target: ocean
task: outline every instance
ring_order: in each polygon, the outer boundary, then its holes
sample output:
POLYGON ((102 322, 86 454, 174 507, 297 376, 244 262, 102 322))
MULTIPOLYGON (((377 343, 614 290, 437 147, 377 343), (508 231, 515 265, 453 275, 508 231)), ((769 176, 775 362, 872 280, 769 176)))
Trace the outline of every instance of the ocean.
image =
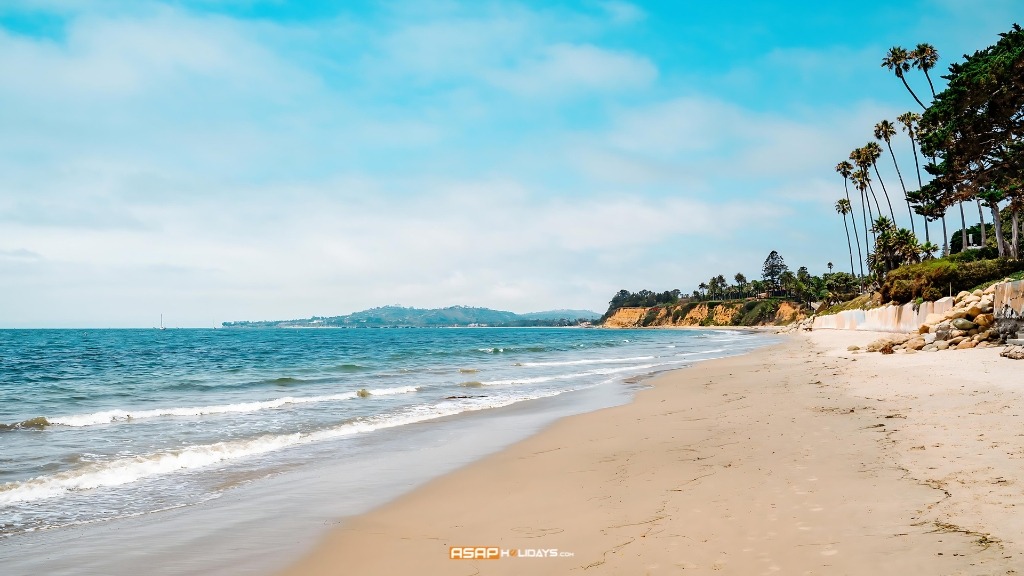
MULTIPOLYGON (((642 376, 748 350, 764 344, 767 338, 744 331, 454 328, 442 329, 0 330, 0 564, 53 573, 71 573, 89 559, 106 572, 131 565, 111 560, 110 551, 89 542, 89 534, 118 534, 102 540, 114 550, 133 533, 152 540, 150 549, 172 557, 176 549, 158 527, 199 521, 211 535, 238 528, 242 507, 258 508, 263 516, 287 517, 280 530, 299 530, 302 519, 327 522, 332 515, 357 513, 432 477, 523 437, 556 418, 626 401, 642 376), (24 559, 43 547, 64 549, 80 563, 24 559), (334 507, 321 506, 326 493, 334 507)), ((286 545, 276 534, 259 543, 259 515, 253 515, 248 543, 260 549, 286 545)), ((217 545, 208 547, 225 566, 237 567, 217 545)), ((188 573, 188 565, 171 563, 165 573, 188 573)))

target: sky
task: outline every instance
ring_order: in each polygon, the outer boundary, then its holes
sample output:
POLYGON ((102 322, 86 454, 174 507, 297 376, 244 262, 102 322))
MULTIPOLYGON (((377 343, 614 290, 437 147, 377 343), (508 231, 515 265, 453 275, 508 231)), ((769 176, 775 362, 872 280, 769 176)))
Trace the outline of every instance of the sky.
MULTIPOLYGON (((4 0, 0 13, 0 327, 148 327, 156 325, 212 327, 220 322, 340 315, 375 306, 480 306, 522 312, 561 308, 603 310, 618 289, 690 290, 714 275, 758 277, 767 252, 776 249, 793 269, 806 265, 812 273, 849 269, 846 235, 833 205, 844 193, 834 165, 872 138, 874 123, 917 107, 901 83, 879 64, 889 46, 930 42, 942 55, 934 80, 961 55, 990 45, 1022 15, 1019 1, 855 2, 535 2, 491 1, 335 2, 268 0, 4 0)), ((909 140, 899 133, 893 148, 910 189, 916 188, 909 140)), ((891 159, 878 165, 894 201, 903 195, 891 159)), ((930 95, 924 76, 914 70, 907 79, 924 100, 930 95)))

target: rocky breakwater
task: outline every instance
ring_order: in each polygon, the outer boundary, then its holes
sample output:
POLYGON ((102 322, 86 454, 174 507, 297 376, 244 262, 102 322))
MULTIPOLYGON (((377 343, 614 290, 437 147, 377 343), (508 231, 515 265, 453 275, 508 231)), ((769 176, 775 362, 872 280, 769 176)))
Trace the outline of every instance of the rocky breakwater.
POLYGON ((869 352, 893 353, 898 352, 914 353, 918 351, 931 352, 993 346, 1002 338, 995 326, 994 304, 996 287, 992 286, 985 290, 963 291, 955 296, 953 308, 941 314, 935 313, 929 314, 915 333, 896 335, 879 339, 870 343, 865 349, 869 352))

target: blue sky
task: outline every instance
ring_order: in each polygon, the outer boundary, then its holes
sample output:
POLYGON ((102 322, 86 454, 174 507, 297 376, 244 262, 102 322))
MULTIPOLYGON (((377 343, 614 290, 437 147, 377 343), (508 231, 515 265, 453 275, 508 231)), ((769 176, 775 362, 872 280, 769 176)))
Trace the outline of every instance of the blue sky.
MULTIPOLYGON (((833 208, 843 186, 832 167, 870 139, 874 123, 916 107, 900 83, 878 64, 889 46, 931 42, 942 54, 941 70, 961 54, 988 46, 1021 15, 1017 2, 712 3, 708 2, 355 2, 76 0, 12 0, 0 5, 0 290, 0 326, 153 326, 162 312, 173 326, 211 326, 217 321, 336 315, 378 305, 479 305, 522 312, 565 307, 602 310, 617 289, 690 289, 714 274, 757 276, 770 249, 818 274, 829 261, 848 267, 844 230, 833 208)), ((896 138, 896 153, 906 175, 913 168, 908 141, 896 138)), ((890 162, 881 165, 891 193, 899 186, 890 162)), ((909 76, 921 96, 928 90, 921 74, 909 76)))

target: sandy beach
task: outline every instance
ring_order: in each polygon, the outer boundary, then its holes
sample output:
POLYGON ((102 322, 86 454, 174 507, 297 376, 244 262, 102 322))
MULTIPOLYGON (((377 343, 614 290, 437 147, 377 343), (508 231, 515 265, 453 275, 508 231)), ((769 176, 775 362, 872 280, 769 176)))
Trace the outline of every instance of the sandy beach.
POLYGON ((321 542, 310 542, 310 554, 283 574, 444 574, 1016 574, 1024 565, 1024 489, 1024 435, 1020 426, 1024 396, 1019 386, 1021 364, 999 357, 996 349, 889 355, 848 352, 849 344, 864 345, 876 336, 870 333, 820 331, 786 337, 785 343, 743 356, 708 362, 657 377, 631 404, 564 419, 525 441, 434 481, 366 515, 341 521, 321 542), (556 557, 450 560, 452 547, 494 547, 556 557))

